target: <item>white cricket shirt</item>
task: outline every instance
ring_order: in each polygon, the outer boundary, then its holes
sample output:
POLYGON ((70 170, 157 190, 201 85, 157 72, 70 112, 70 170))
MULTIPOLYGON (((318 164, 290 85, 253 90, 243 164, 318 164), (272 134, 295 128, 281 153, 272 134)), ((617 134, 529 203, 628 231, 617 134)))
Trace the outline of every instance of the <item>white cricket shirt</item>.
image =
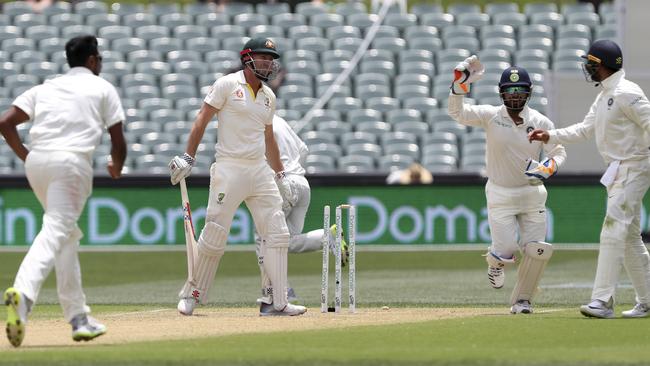
POLYGON ((305 175, 305 170, 301 164, 308 153, 308 149, 306 145, 297 135, 286 121, 282 118, 276 115, 273 119, 273 126, 274 136, 278 145, 280 153, 280 157, 283 164, 285 173, 290 174, 301 175, 305 175))
POLYGON ((623 70, 620 70, 601 82, 602 90, 597 96, 589 111, 582 122, 560 129, 549 131, 550 138, 548 143, 570 143, 582 141, 592 138, 595 134, 596 145, 604 161, 608 164, 614 161, 636 161, 647 160, 650 155, 648 134, 650 134, 650 104, 643 91, 638 85, 626 79, 623 70))
POLYGON ((529 144, 527 134, 534 129, 551 129, 555 127, 549 119, 537 111, 525 106, 520 115, 524 122, 517 126, 509 115, 505 106, 475 105, 464 104, 464 96, 450 94, 448 102, 448 112, 451 117, 458 122, 465 125, 484 128, 486 132, 486 162, 487 176, 492 183, 505 187, 517 187, 529 184, 529 178, 523 173, 526 169, 526 160, 530 158, 540 161, 543 150, 547 157, 553 158, 559 167, 567 157, 563 145, 551 144, 544 144, 538 141, 529 144))
POLYGON ((66 74, 49 80, 26 91, 14 100, 13 105, 24 111, 33 122, 30 132, 30 148, 39 151, 68 151, 92 154, 99 143, 103 130, 125 120, 125 116, 119 96, 114 86, 104 79, 95 75, 88 69, 84 67, 73 67, 66 74))
POLYGON ((256 96, 246 81, 243 70, 223 76, 216 80, 204 101, 217 109, 218 129, 218 140, 216 146, 216 157, 226 157, 253 160, 265 160, 265 142, 264 133, 266 125, 272 124, 275 111, 275 95, 269 87, 263 84, 256 96))

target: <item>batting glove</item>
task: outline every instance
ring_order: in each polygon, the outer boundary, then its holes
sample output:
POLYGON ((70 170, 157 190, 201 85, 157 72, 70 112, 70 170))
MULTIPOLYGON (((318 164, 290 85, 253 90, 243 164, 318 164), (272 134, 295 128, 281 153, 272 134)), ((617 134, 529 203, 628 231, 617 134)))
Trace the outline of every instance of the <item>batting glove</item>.
POLYGON ((557 170, 557 165, 554 159, 550 158, 546 158, 541 163, 529 158, 527 161, 527 166, 525 174, 530 177, 534 177, 543 180, 547 179, 552 176, 556 174, 557 170))
POLYGON ((174 185, 178 184, 181 180, 189 176, 192 168, 195 162, 195 159, 187 153, 184 153, 183 156, 176 156, 170 161, 169 166, 170 171, 171 183, 174 185))
POLYGON ((470 89, 470 84, 481 79, 485 70, 483 66, 475 54, 461 62, 454 68, 454 80, 452 83, 451 90, 453 94, 462 95, 469 93, 470 89))

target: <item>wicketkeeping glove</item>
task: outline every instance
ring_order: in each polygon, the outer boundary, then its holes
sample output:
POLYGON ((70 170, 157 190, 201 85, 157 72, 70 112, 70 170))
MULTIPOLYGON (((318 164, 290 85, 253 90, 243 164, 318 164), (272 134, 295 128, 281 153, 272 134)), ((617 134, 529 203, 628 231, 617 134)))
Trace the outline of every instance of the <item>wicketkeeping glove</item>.
POLYGON ((461 62, 454 68, 454 80, 452 83, 451 90, 453 94, 462 95, 469 93, 470 89, 470 84, 481 79, 485 71, 483 66, 475 54, 461 62))
POLYGON ((187 153, 184 153, 183 156, 176 156, 170 161, 169 165, 171 181, 172 184, 175 185, 179 183, 181 179, 188 177, 195 162, 195 159, 187 153))
POLYGON ((529 158, 527 161, 527 167, 525 172, 526 176, 538 178, 544 180, 556 174, 557 170, 557 165, 554 159, 550 158, 546 158, 541 163, 529 158))
POLYGON ((292 191, 290 183, 288 179, 286 179, 286 175, 284 171, 276 173, 275 178, 276 183, 280 192, 280 194, 283 200, 283 211, 287 212, 289 208, 295 204, 295 197, 292 191))

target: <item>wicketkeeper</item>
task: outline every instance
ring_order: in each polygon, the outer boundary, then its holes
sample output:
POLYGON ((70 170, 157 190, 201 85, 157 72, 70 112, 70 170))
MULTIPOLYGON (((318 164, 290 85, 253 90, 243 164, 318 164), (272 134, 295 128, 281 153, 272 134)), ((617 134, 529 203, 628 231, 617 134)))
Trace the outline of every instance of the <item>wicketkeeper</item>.
POLYGON ((448 102, 448 114, 460 123, 468 126, 484 128, 486 132, 486 165, 488 181, 485 188, 487 201, 488 219, 492 239, 492 243, 486 255, 488 266, 488 279, 492 287, 499 289, 504 285, 505 279, 504 267, 515 264, 515 254, 519 249, 523 257, 519 266, 517 283, 511 296, 511 313, 532 313, 532 301, 546 263, 552 254, 552 245, 544 242, 546 231, 546 210, 545 205, 547 194, 543 181, 554 175, 567 156, 564 147, 558 144, 546 145, 539 143, 530 144, 526 135, 536 128, 553 128, 553 123, 539 112, 527 106, 532 90, 532 83, 526 70, 516 66, 508 68, 502 73, 499 85, 502 106, 464 104, 464 96, 469 93, 471 84, 481 79, 484 69, 477 56, 471 56, 456 66, 454 70, 455 75, 448 102))

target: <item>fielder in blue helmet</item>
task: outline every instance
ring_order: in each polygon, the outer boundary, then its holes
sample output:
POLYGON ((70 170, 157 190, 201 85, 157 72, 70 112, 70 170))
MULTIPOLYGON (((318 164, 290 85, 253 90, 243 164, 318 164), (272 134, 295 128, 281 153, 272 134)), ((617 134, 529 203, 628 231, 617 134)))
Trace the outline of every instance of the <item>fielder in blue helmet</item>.
POLYGON ((623 61, 622 52, 619 46, 614 42, 610 40, 596 40, 590 47, 586 55, 581 56, 586 60, 582 67, 587 81, 592 82, 599 83, 605 79, 608 76, 621 69, 623 65, 623 61))

